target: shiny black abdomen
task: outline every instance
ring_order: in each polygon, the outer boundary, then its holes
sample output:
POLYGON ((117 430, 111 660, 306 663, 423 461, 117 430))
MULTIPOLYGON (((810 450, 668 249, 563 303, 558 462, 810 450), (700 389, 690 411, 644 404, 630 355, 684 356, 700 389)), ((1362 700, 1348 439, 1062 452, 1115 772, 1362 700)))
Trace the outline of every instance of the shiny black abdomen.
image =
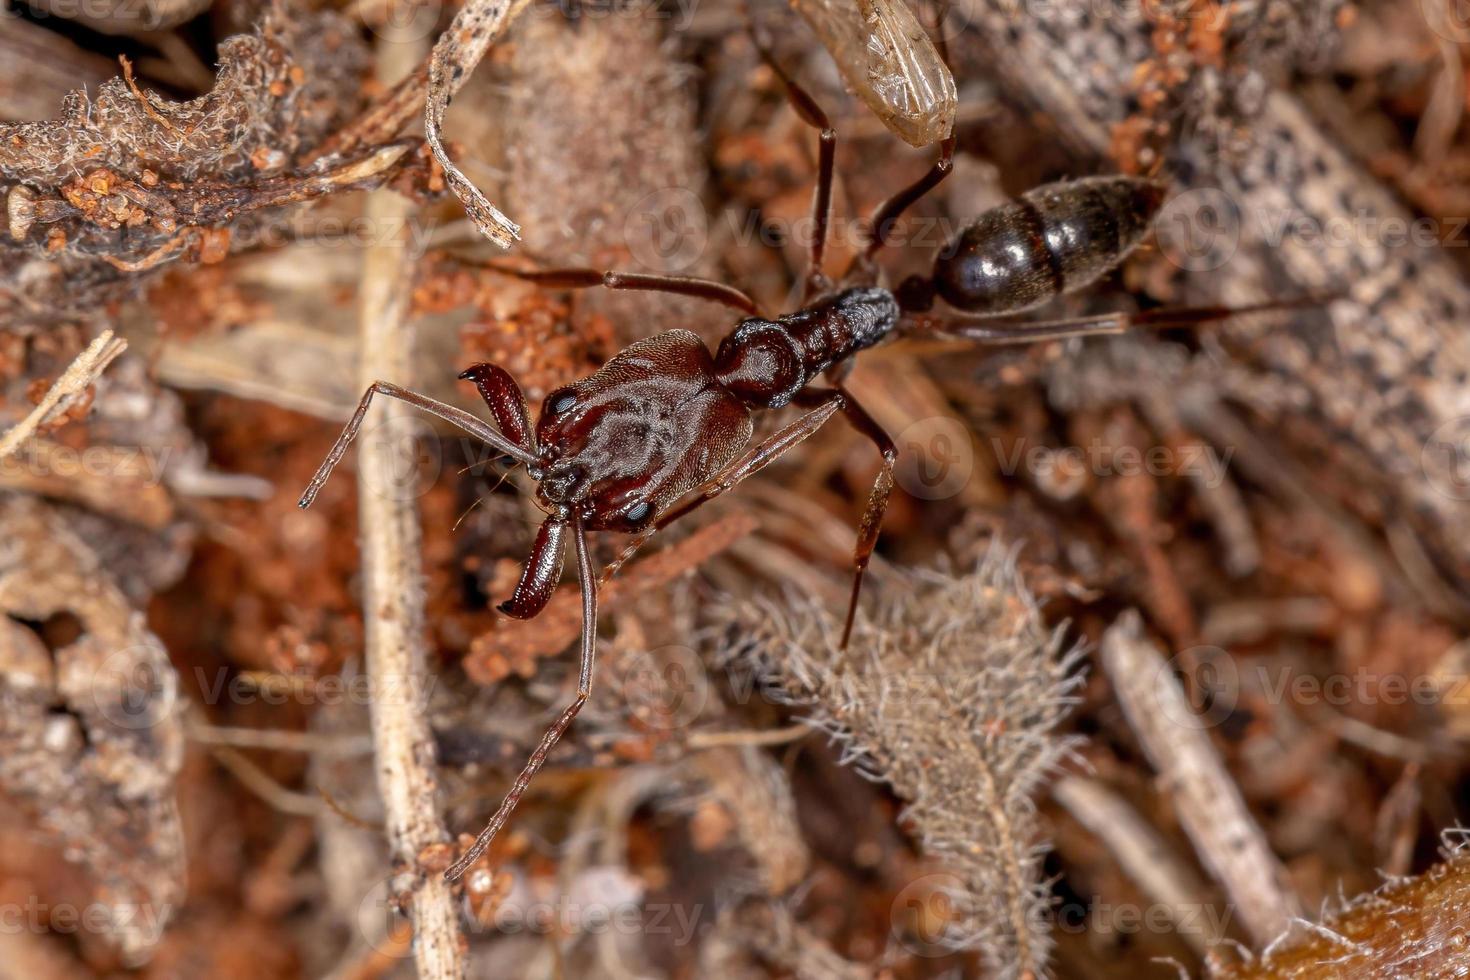
POLYGON ((1061 294, 1083 288, 1117 266, 1143 239, 1163 200, 1163 187, 1151 180, 1114 175, 1059 182, 1036 188, 1015 201, 986 211, 947 247, 934 266, 933 289, 951 306, 971 313, 1019 313, 1043 304, 1061 294))

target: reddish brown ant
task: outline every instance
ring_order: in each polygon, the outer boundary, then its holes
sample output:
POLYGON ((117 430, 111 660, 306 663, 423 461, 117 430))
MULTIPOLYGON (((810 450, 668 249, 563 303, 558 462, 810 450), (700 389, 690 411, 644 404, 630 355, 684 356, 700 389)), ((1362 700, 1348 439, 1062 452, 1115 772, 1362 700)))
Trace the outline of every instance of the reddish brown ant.
MULTIPOLYGON (((835 134, 821 108, 767 56, 800 117, 821 133, 808 270, 800 309, 769 320, 740 288, 703 279, 580 269, 526 271, 487 262, 492 269, 549 287, 661 291, 719 302, 746 315, 712 355, 696 334, 679 329, 635 342, 588 377, 550 392, 533 427, 522 391, 508 372, 493 364, 479 363, 459 375, 477 386, 499 429, 461 410, 381 380, 372 385, 299 501, 308 508, 356 433, 376 393, 397 398, 453 423, 525 466, 537 485, 537 503, 547 514, 512 597, 497 608, 510 617, 528 619, 543 610, 561 576, 567 537, 573 542, 582 592, 581 658, 576 697, 547 730, 478 841, 445 873, 453 881, 483 853, 590 694, 596 642, 597 586, 586 537, 588 531, 616 531, 644 538, 728 491, 804 441, 839 412, 878 449, 883 461, 857 532, 853 583, 842 639, 845 646, 892 484, 896 449, 892 440, 841 384, 855 354, 900 334, 937 333, 993 345, 1119 332, 1130 322, 1165 317, 1115 314, 1046 322, 1006 321, 998 317, 1028 311, 1088 285, 1113 269, 1143 240, 1164 199, 1164 186, 1152 180, 1125 176, 1087 178, 1048 184, 981 215, 942 252, 929 277, 912 276, 893 291, 881 286, 874 261, 901 215, 951 173, 954 138, 942 142, 940 158, 926 174, 879 207, 866 227, 864 248, 835 285, 821 273, 833 180, 835 134), (792 404, 809 410, 750 450, 754 413, 792 404), (936 296, 959 313, 933 314, 936 296), (830 384, 813 386, 823 373, 830 384)), ((1243 311, 1218 309, 1175 312, 1168 320, 1194 322, 1243 311)))

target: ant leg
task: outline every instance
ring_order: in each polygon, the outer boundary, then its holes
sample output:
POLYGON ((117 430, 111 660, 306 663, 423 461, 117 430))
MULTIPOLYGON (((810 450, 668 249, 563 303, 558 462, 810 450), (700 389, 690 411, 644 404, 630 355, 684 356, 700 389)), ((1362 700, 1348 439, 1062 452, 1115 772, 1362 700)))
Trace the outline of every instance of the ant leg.
POLYGON ((298 506, 304 509, 310 506, 360 428, 374 395, 380 394, 406 402, 455 425, 486 442, 501 452, 527 465, 535 465, 536 457, 479 418, 458 408, 387 382, 375 381, 365 392, 356 410, 298 501, 298 506))
POLYGON ((658 275, 579 268, 562 268, 539 270, 523 270, 492 260, 480 260, 471 264, 550 288, 581 288, 600 287, 616 290, 654 291, 693 297, 720 303, 751 316, 760 316, 758 305, 748 294, 732 285, 695 277, 658 275))
POLYGON ((797 401, 835 396, 846 419, 861 434, 871 440, 882 456, 882 464, 871 491, 860 525, 854 553, 854 578, 840 646, 846 649, 854 623, 864 575, 876 545, 892 487, 897 451, 893 440, 847 390, 839 387, 825 391, 805 391, 797 395, 797 401))
POLYGON ((1309 294, 1291 299, 1266 301, 1236 307, 1214 306, 1158 308, 1137 313, 1118 312, 1042 321, 1029 321, 1003 317, 912 315, 905 318, 903 329, 906 335, 936 334, 988 345, 1020 344, 1073 337, 1122 334, 1131 326, 1169 327, 1192 326, 1247 314, 1313 308, 1323 305, 1337 296, 1309 294))
POLYGON ((728 466, 701 486, 693 489, 683 502, 665 513, 647 530, 638 535, 622 553, 604 569, 604 580, 614 574, 653 535, 749 478, 812 435, 841 408, 840 399, 836 392, 829 389, 820 393, 823 397, 814 409, 792 421, 728 466))
POLYGON ((806 123, 820 132, 818 177, 813 196, 812 213, 812 237, 802 303, 806 304, 812 296, 828 288, 830 281, 821 273, 829 224, 834 176, 836 134, 827 116, 812 96, 780 67, 763 39, 757 34, 755 42, 762 58, 783 83, 790 103, 797 114, 806 123))
POLYGON ((886 245, 898 218, 909 208, 931 191, 952 172, 955 146, 955 138, 951 135, 940 143, 940 157, 923 176, 882 203, 874 212, 864 229, 867 243, 860 257, 864 260, 869 260, 886 245))
POLYGON ((958 316, 936 316, 926 314, 904 318, 903 331, 906 336, 936 335, 987 345, 1023 344, 1083 336, 1116 335, 1124 332, 1130 321, 1128 313, 1107 313, 1090 316, 1046 321, 1023 321, 978 317, 971 319, 958 316))
POLYGON ((499 808, 471 846, 444 874, 445 880, 451 882, 459 878, 484 852, 507 821, 532 779, 543 765, 549 752, 557 743, 590 696, 596 648, 597 612, 597 578, 593 571, 583 525, 578 519, 573 525, 573 535, 582 593, 581 657, 576 697, 545 733, 512 785, 499 808))
POLYGON ((690 513, 708 501, 729 491, 798 445, 813 434, 841 408, 840 396, 834 391, 821 391, 822 398, 805 402, 816 406, 813 410, 799 417, 766 439, 697 490, 697 495, 663 515, 655 524, 651 531, 660 530, 690 513))
MULTIPOLYGON (((897 219, 909 208, 931 191, 952 172, 956 138, 952 133, 940 143, 940 157, 926 174, 882 203, 874 212, 863 232, 868 241, 858 261, 870 262, 875 254, 886 245, 897 219)), ((941 60, 948 71, 951 65, 944 24, 950 6, 948 0, 937 0, 933 5, 934 24, 927 29, 932 36, 941 60)))

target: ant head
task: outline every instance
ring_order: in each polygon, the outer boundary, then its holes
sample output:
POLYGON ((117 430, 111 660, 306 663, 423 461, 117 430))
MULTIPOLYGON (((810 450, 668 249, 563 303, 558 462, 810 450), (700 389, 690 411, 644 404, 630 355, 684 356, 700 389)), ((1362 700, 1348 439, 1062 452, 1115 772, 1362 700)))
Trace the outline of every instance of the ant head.
POLYGON ((545 399, 536 427, 540 456, 538 498, 550 513, 580 517, 586 529, 637 532, 647 528, 680 497, 729 462, 750 437, 751 423, 746 408, 714 378, 710 354, 698 337, 687 331, 672 331, 638 342, 621 352, 590 377, 552 391, 545 399))

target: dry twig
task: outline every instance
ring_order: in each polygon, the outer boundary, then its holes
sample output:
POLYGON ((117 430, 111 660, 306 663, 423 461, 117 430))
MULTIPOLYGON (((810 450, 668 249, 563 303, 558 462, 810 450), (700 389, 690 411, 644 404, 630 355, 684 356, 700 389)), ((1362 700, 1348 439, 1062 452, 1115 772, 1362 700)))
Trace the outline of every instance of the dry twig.
MULTIPOLYGON (((394 491, 402 442, 413 437, 404 427, 408 409, 394 401, 383 406, 384 423, 363 433, 359 445, 359 513, 362 541, 366 668, 378 693, 371 705, 373 739, 392 856, 408 873, 414 898, 409 906, 419 975, 426 980, 454 980, 464 975, 462 941, 452 888, 438 873, 424 874, 419 865, 427 851, 447 848, 449 838, 438 809, 435 756, 422 680, 427 677, 421 544, 415 498, 394 491)), ((366 213, 380 227, 400 230, 366 250, 358 302, 360 353, 359 384, 364 389, 382 377, 407 383, 412 338, 406 322, 416 257, 408 253, 403 236, 413 206, 386 190, 370 195, 366 213)), ((380 57, 380 69, 399 52, 389 45, 380 57)))
POLYGON ((1053 786, 1053 796, 1075 819, 1103 841, 1124 871, 1153 900, 1168 909, 1181 935, 1202 955, 1222 936, 1206 930, 1213 924, 1196 914, 1204 901, 1205 890, 1194 871, 1188 867, 1148 823, 1123 799, 1098 780, 1081 776, 1068 776, 1053 786), (1206 929, 1190 928, 1190 923, 1205 923, 1206 929))
POLYGON ((0 437, 0 460, 8 457, 41 426, 66 412, 98 378, 108 365, 127 348, 126 340, 115 337, 111 330, 104 330, 72 363, 27 416, 0 437))
POLYGON ((441 133, 445 114, 453 97, 463 85, 490 45, 530 0, 472 0, 458 12, 449 28, 438 40, 430 57, 425 115, 425 136, 436 159, 444 170, 447 183, 482 233, 497 245, 507 249, 519 235, 519 227, 499 211, 450 159, 443 145, 441 133))
POLYGON ((1194 713, 1163 655, 1143 636, 1141 618, 1130 610, 1103 635, 1102 662, 1131 727, 1143 745, 1203 862, 1227 890, 1248 932, 1260 943, 1269 942, 1302 913, 1283 868, 1209 740, 1207 719, 1194 713))

